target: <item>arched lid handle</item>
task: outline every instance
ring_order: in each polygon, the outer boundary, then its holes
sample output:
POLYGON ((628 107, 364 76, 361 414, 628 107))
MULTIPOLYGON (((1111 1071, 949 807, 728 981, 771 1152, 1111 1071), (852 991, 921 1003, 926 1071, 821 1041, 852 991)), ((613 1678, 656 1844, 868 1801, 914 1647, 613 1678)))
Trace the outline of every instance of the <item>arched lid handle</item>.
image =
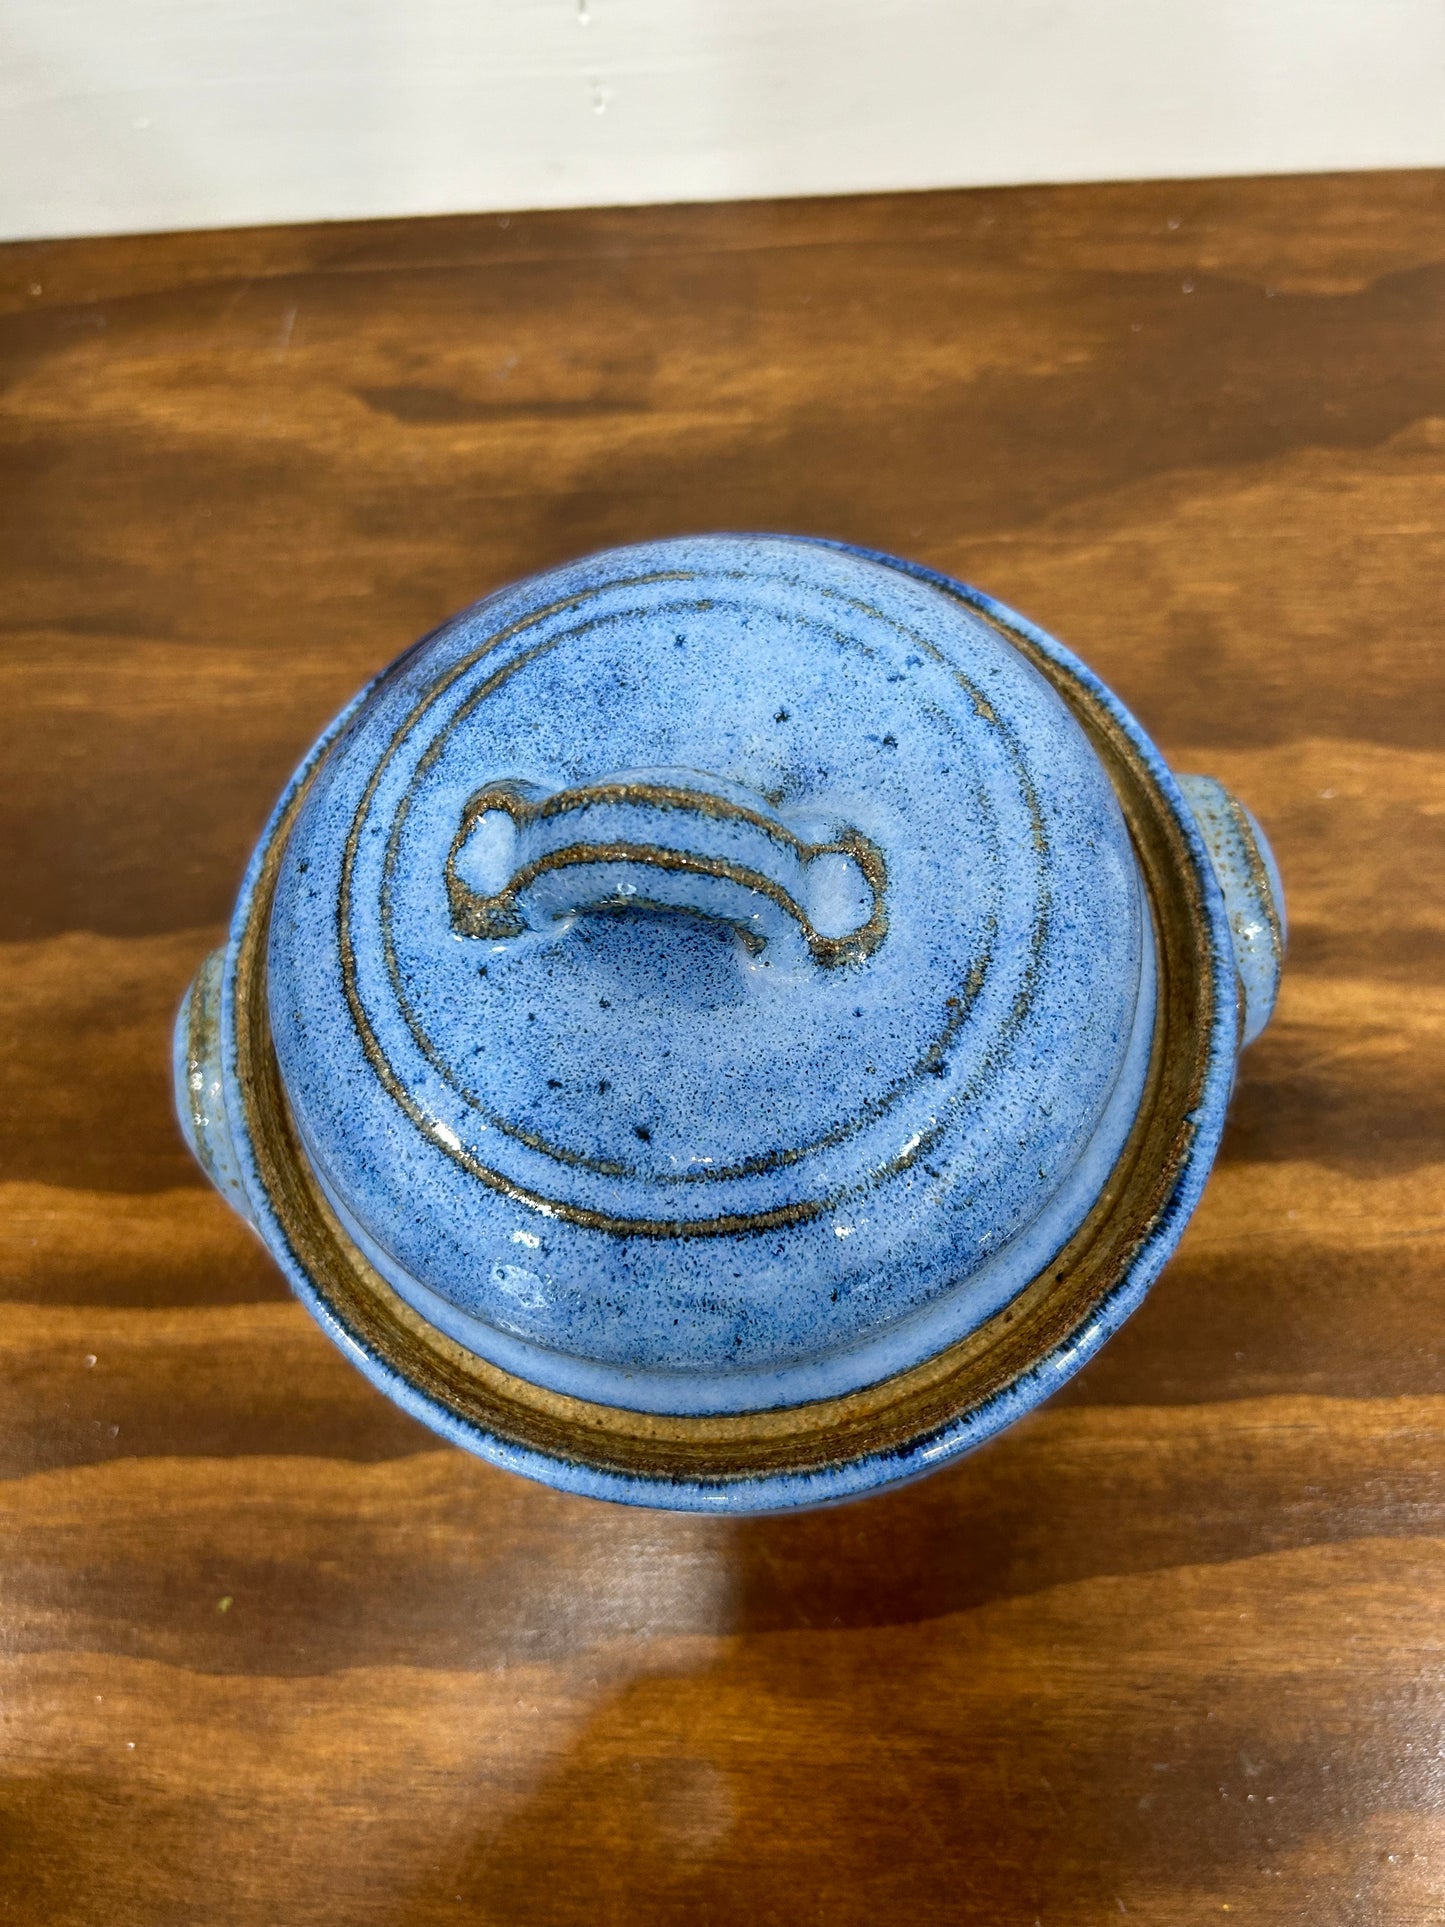
POLYGON ((581 912, 680 912, 727 922, 756 953, 775 940, 801 939, 814 963, 827 968, 862 961, 878 947, 887 932, 886 869, 879 846, 854 827, 837 823, 813 842, 793 831, 765 800, 721 778, 694 771, 652 770, 622 773, 552 791, 518 781, 493 781, 466 802, 446 859, 445 879, 453 928, 466 937, 507 939, 581 912))

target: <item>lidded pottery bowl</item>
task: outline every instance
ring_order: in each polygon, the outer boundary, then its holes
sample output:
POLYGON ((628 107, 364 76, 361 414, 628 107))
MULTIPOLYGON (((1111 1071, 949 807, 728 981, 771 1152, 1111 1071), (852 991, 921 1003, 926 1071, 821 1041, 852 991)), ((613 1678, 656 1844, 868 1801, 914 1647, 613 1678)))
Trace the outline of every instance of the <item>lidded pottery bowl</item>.
POLYGON ((1216 1153, 1238 1051, 1268 1020, 1283 952, 1283 899, 1264 837, 1244 808, 1209 778, 1176 778, 1119 702, 1061 645, 980 593, 898 559, 802 538, 723 536, 662 541, 596 555, 497 592, 442 626, 386 669, 326 731, 284 793, 249 867, 228 944, 205 963, 177 1020, 177 1102, 192 1148, 331 1336, 384 1391, 445 1436, 502 1465, 579 1493, 698 1510, 769 1510, 839 1499, 922 1473, 994 1433, 1074 1372, 1135 1306, 1178 1240, 1216 1153))

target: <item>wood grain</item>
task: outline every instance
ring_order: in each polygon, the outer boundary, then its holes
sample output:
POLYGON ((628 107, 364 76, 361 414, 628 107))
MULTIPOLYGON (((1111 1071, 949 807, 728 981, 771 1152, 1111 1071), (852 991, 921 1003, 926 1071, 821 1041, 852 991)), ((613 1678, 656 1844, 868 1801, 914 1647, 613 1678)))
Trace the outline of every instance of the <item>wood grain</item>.
POLYGON ((1445 684, 1439 626, 1445 535, 1445 176, 1421 174, 982 193, 360 225, 0 249, 0 745, 0 1919, 50 1927, 806 1922, 1151 1923, 1444 1920, 1445 1294, 1445 684), (1140 1314, 1065 1394, 976 1457, 909 1490, 814 1517, 734 1522, 627 1513, 538 1490, 442 1448, 370 1390, 316 1331, 183 1153, 168 1110, 167 1027, 183 983, 222 929, 246 854, 290 765, 361 680, 444 614, 512 576, 604 543, 717 526, 819 531, 914 555, 980 582, 1072 642, 1131 702, 1177 764, 1227 779, 1266 821, 1290 890, 1292 958, 1277 1022, 1244 1061, 1224 1155, 1187 1241, 1140 1314))

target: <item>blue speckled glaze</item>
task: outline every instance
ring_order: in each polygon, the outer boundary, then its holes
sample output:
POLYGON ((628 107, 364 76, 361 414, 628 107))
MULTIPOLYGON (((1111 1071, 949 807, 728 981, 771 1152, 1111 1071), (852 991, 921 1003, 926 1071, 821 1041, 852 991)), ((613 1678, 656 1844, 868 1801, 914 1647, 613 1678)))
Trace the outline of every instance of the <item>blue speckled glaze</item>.
POLYGON ((1177 780, 1201 830, 1225 896, 1242 996, 1240 1043, 1247 1046, 1263 1031, 1273 1012, 1279 990, 1287 932, 1284 896, 1280 876, 1270 846, 1253 814, 1217 780, 1206 776, 1181 775, 1177 780))
POLYGON ((269 959, 273 1037, 300 1133, 339 1216, 384 1276, 431 1321, 492 1361, 557 1391, 655 1412, 726 1412, 800 1402, 864 1385, 964 1335, 1032 1276, 1082 1219, 1128 1132, 1147 1060, 1152 1014, 1140 888, 1122 816, 1097 756, 1055 692, 1007 642, 933 587, 854 555, 772 538, 709 538, 610 552, 502 592, 449 624, 377 685, 321 771, 290 837, 273 907, 269 959), (492 939, 455 927, 446 864, 477 794, 688 794, 695 796, 741 800, 736 822, 603 800, 544 826, 598 848, 695 847, 766 867, 764 818, 813 848, 850 833, 881 854, 886 933, 866 958, 823 965, 766 896, 744 890, 700 916, 642 913, 679 875, 613 859, 544 876, 565 891, 492 939), (759 903, 755 948, 746 943, 748 896, 759 903))
POLYGON ((221 1070, 233 1153, 258 1229, 325 1328, 390 1396, 457 1444, 564 1489, 638 1503, 734 1513, 831 1502, 924 1472, 993 1434, 1077 1369, 1132 1310, 1178 1240, 1213 1160, 1234 1070, 1238 985, 1228 909, 1197 821, 1140 728, 1068 651, 983 596, 916 566, 837 545, 769 537, 708 537, 612 551, 500 592, 447 624, 364 691, 297 772, 315 779, 288 842, 272 914, 268 975, 276 1054, 306 1149, 339 1217, 371 1260, 421 1315, 487 1359, 555 1390, 657 1413, 733 1412, 795 1403, 874 1382, 951 1344, 1008 1301, 1059 1249, 1093 1204, 1136 1115, 1153 1030, 1153 942, 1128 835, 1102 765, 1050 685, 979 615, 999 614, 1108 707, 1176 814, 1202 894, 1216 996, 1208 1075, 1172 1195, 1132 1265, 1090 1324, 991 1402, 903 1451, 727 1483, 635 1478, 509 1445, 459 1418, 343 1330, 291 1252, 259 1175, 234 1083, 234 960, 270 831, 243 886, 221 996, 221 1070), (489 809, 468 828, 467 805, 503 785, 591 855, 518 891, 506 934, 457 905, 492 904, 521 861, 489 809), (842 835, 881 855, 886 931, 867 954, 830 956, 805 935, 854 930, 871 907, 850 857, 816 888, 842 835), (693 857, 757 866, 788 907, 719 875, 686 875, 693 857), (663 849, 673 868, 619 850, 663 849))

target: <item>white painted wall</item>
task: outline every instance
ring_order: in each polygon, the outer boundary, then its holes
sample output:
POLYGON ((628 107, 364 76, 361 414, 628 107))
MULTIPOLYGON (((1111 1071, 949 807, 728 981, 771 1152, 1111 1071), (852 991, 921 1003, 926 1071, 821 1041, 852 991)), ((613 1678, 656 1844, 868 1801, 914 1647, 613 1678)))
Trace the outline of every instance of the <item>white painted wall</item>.
POLYGON ((0 236, 19 237, 518 207, 707 199, 994 183, 1445 164, 1445 0, 0 0, 0 236))

